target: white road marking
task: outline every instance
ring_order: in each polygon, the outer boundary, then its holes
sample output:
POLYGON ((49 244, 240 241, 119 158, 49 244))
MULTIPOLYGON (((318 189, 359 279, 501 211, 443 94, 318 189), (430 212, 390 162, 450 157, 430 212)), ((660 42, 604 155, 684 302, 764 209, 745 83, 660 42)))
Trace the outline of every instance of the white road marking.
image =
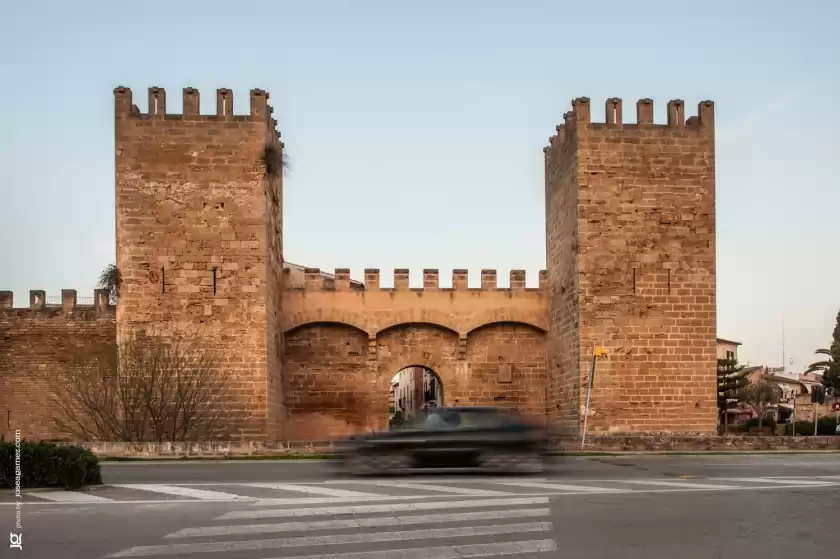
POLYGON ((440 501, 409 503, 357 505, 328 507, 270 509, 231 511, 215 519, 217 520, 250 519, 287 517, 326 516, 349 514, 365 514, 389 512, 422 511, 441 509, 454 509, 488 507, 504 507, 522 505, 548 504, 548 497, 529 497, 525 498, 493 499, 483 499, 452 501, 440 501))
POLYGON ((622 483, 655 486, 689 489, 716 490, 719 489, 738 489, 738 487, 729 485, 707 484, 674 481, 652 480, 646 480, 627 479, 619 481, 622 483))
POLYGON ((762 483, 788 485, 819 486, 830 485, 831 481, 829 481, 787 479, 765 478, 717 478, 726 481, 762 483))
POLYGON ((419 530, 310 536, 257 540, 244 540, 147 546, 136 546, 106 557, 130 557, 211 552, 232 552, 333 545, 364 544, 384 542, 481 536, 503 534, 515 534, 527 532, 542 532, 551 530, 553 525, 549 522, 528 523, 419 530))
POLYGON ((262 488, 305 493, 335 497, 347 498, 362 497, 377 497, 381 495, 376 494, 324 487, 313 485, 302 485, 291 483, 249 483, 245 484, 237 484, 248 487, 262 488))
MULTIPOLYGON (((326 504, 345 503, 360 502, 383 501, 420 500, 428 498, 428 495, 412 495, 406 496, 384 495, 376 495, 371 497, 344 498, 336 497, 321 497, 299 498, 262 498, 258 499, 254 502, 254 506, 298 505, 313 504, 326 504)), ((457 497, 455 494, 448 497, 457 497)))
POLYGON ((625 493, 631 491, 623 489, 587 486, 571 485, 547 482, 543 483, 539 482, 522 481, 518 482, 504 482, 503 485, 518 487, 553 490, 556 491, 568 491, 584 493, 625 493))
MULTIPOLYGON (((26 491, 26 506, 32 507, 99 505, 152 505, 161 504, 185 506, 195 504, 245 502, 258 506, 284 506, 381 502, 402 501, 420 501, 432 498, 440 500, 465 498, 467 494, 438 494, 433 496, 428 493, 405 495, 377 495, 369 497, 344 498, 334 497, 268 498, 249 497, 214 491, 201 491, 202 499, 195 499, 197 490, 187 488, 180 485, 125 484, 113 486, 160 492, 192 498, 178 499, 145 499, 123 500, 98 495, 109 495, 108 486, 103 486, 96 496, 83 493, 83 497, 76 498, 63 491, 44 493, 26 491)), ((612 479, 563 479, 564 484, 546 483, 543 491, 527 493, 517 492, 496 492, 466 488, 472 496, 493 496, 518 497, 591 495, 625 493, 631 494, 719 490, 754 491, 772 489, 801 489, 840 486, 840 476, 834 475, 813 476, 774 476, 770 478, 703 478, 706 482, 744 480, 745 485, 716 485, 676 481, 654 480, 612 479), (657 482, 658 489, 606 489, 599 491, 582 491, 583 486, 570 483, 599 483, 651 485, 650 481, 657 482), (776 480, 761 486, 753 485, 748 479, 776 480), (821 483, 803 483, 813 480, 821 483), (780 480, 789 480, 786 485, 780 480)), ((417 489, 434 491, 438 487, 447 492, 458 488, 437 486, 417 480, 417 489)), ((0 508, 16 506, 15 500, 0 501, 0 508)), ((536 484, 541 482, 510 482, 520 484, 527 483, 536 484)))
POLYGON ((428 484, 429 483, 395 482, 388 482, 383 481, 379 482, 373 482, 374 485, 380 485, 385 487, 409 489, 424 491, 434 491, 446 493, 462 495, 485 496, 498 495, 496 496, 511 495, 513 493, 499 491, 476 489, 448 486, 428 484))
POLYGON ((535 509, 524 509, 465 512, 450 514, 438 514, 329 520, 279 523, 275 524, 260 524, 189 528, 165 535, 165 538, 176 538, 216 536, 248 535, 281 532, 302 532, 320 530, 332 530, 352 528, 368 528, 415 525, 420 524, 443 524, 453 522, 462 522, 488 520, 545 517, 550 515, 550 508, 539 508, 535 509))
MULTIPOLYGON (((483 484, 487 483, 491 484, 501 482, 510 481, 511 476, 501 477, 440 477, 436 476, 431 479, 420 478, 412 480, 412 483, 423 484, 458 484, 463 483, 470 484, 479 483, 483 484)), ((383 478, 359 478, 337 479, 324 480, 320 483, 327 484, 342 484, 365 485, 377 485, 383 482, 389 482, 394 480, 394 478, 385 477, 383 478)), ((528 475, 526 479, 530 481, 548 481, 547 477, 536 477, 528 475)))
POLYGON ((113 500, 88 493, 69 491, 51 491, 45 492, 32 493, 33 496, 53 502, 62 503, 95 503, 114 502, 113 500))
POLYGON ((789 480, 793 481, 798 480, 840 480, 840 475, 818 475, 816 476, 774 476, 771 478, 760 478, 762 479, 766 479, 789 480))
POLYGON ((311 555, 279 558, 273 559, 462 559, 538 553, 555 551, 559 550, 553 539, 523 541, 497 543, 403 549, 395 550, 371 551, 328 554, 311 555))
POLYGON ((196 489, 174 485, 142 484, 113 484, 112 487, 116 487, 160 493, 179 496, 200 500, 218 500, 222 499, 231 500, 254 500, 254 498, 228 493, 196 489))

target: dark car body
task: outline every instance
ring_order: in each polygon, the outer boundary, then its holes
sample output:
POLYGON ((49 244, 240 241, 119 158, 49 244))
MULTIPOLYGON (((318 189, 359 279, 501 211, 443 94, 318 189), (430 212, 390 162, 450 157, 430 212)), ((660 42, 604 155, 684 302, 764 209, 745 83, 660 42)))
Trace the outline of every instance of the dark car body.
POLYGON ((383 432, 355 436, 341 441, 337 446, 340 462, 348 471, 358 475, 396 473, 434 469, 466 468, 497 472, 542 472, 547 441, 546 430, 535 421, 508 409, 493 407, 447 407, 433 410, 407 426, 383 432))

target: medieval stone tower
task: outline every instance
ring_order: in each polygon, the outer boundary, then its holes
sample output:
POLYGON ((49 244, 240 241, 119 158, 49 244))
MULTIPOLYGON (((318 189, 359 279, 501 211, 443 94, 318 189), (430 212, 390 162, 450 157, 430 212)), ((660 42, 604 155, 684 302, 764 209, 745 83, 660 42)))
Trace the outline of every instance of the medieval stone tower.
POLYGON ((644 98, 636 104, 637 124, 623 123, 621 99, 607 100, 605 123, 591 123, 589 98, 578 98, 545 151, 547 259, 548 280, 547 395, 549 415, 575 429, 582 413, 594 345, 605 346, 612 354, 598 365, 592 397, 590 423, 594 432, 714 432, 716 424, 716 314, 714 117, 712 101, 700 102, 697 116, 685 119, 683 101, 675 100, 667 104, 667 124, 654 125, 652 100, 644 98))
POLYGON ((183 114, 167 114, 165 90, 150 88, 147 114, 135 107, 130 89, 120 87, 115 90, 116 148, 116 263, 123 276, 117 315, 117 333, 130 329, 176 329, 193 343, 214 349, 231 379, 223 394, 231 435, 242 439, 280 438, 283 413, 281 368, 282 356, 282 148, 265 91, 251 90, 249 115, 233 115, 233 92, 223 89, 216 91, 216 115, 200 115, 198 90, 183 89, 183 114))

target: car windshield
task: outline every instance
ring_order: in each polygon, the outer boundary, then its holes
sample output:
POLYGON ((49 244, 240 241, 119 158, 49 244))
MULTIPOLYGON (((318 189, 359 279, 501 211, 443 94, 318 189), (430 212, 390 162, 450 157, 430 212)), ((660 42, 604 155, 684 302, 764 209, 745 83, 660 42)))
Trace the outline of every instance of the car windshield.
POLYGON ((467 410, 463 409, 457 410, 439 409, 418 418, 412 423, 411 428, 428 429, 459 429, 482 428, 493 428, 502 426, 512 420, 511 414, 499 410, 485 409, 467 410))

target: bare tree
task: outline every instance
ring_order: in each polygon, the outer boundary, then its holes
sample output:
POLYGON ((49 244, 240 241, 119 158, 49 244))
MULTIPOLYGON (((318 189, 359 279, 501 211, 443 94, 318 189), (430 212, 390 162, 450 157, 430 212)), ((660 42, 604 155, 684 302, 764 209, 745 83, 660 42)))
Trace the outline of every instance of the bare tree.
POLYGON ((780 398, 780 391, 778 385, 770 381, 763 377, 759 377, 756 382, 748 386, 743 390, 742 395, 743 401, 749 405, 754 410, 758 416, 758 427, 762 428, 767 407, 778 402, 780 398))
POLYGON ((211 440, 225 435, 225 426, 221 396, 229 376, 217 367, 212 352, 192 347, 181 337, 173 335, 122 335, 117 344, 98 347, 77 356, 69 369, 56 375, 51 397, 55 423, 58 428, 81 440, 122 442, 211 440))

